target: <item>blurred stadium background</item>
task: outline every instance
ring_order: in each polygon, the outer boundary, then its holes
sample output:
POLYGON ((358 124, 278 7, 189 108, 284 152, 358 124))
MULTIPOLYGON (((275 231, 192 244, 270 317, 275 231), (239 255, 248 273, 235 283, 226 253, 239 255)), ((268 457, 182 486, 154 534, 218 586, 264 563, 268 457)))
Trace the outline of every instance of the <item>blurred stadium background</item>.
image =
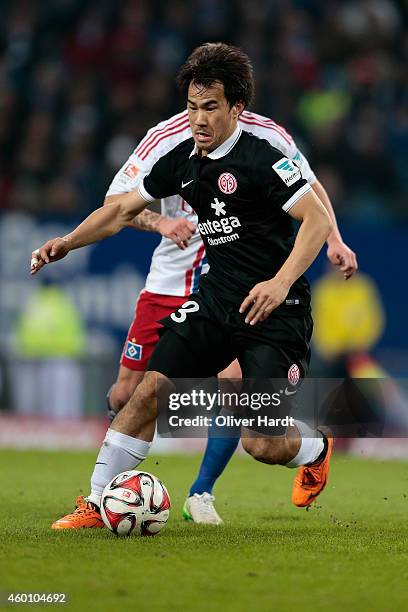
MULTIPOLYGON (((106 0, 1 0, 0 53, 0 446, 95 447, 105 427, 105 393, 116 376, 120 350, 133 314, 135 298, 142 286, 158 236, 127 230, 112 239, 72 254, 34 279, 29 277, 30 251, 52 236, 65 234, 100 203, 114 174, 150 127, 184 107, 174 86, 174 75, 190 51, 201 42, 221 40, 242 46, 254 62, 257 87, 255 110, 283 124, 296 140, 332 198, 345 241, 358 253, 361 275, 342 286, 329 274, 324 252, 307 276, 317 284, 315 374, 333 374, 345 367, 361 375, 384 373, 400 379, 408 373, 407 283, 408 205, 408 44, 406 3, 387 0, 356 1, 278 0, 198 0, 184 1, 106 0)), ((404 440, 395 440, 385 453, 405 454, 404 440)))

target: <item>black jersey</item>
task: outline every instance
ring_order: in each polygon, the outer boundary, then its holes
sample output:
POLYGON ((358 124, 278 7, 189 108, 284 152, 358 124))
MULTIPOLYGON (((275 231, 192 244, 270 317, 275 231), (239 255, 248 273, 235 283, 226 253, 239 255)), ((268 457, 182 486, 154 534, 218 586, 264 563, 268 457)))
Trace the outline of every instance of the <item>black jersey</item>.
MULTIPOLYGON (((140 188, 141 195, 148 201, 180 194, 198 214, 198 228, 205 244, 210 270, 200 281, 221 297, 240 304, 256 283, 270 279, 276 274, 288 257, 293 247, 295 235, 292 219, 287 212, 310 188, 297 166, 266 141, 237 128, 233 135, 219 147, 203 158, 197 154, 193 138, 184 141, 156 162, 140 188)), ((303 275, 293 285, 285 302, 279 309, 287 307, 309 308, 310 298, 309 286, 303 275)))

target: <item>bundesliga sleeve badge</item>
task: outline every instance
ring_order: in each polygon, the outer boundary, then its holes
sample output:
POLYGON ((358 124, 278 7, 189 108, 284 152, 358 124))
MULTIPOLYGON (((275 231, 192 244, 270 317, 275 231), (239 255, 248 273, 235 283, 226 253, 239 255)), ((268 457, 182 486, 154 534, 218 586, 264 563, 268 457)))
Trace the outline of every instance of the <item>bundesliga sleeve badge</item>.
POLYGON ((118 175, 117 179, 121 184, 125 185, 131 182, 136 179, 140 171, 140 169, 129 161, 122 169, 118 175))
POLYGON ((273 169, 288 187, 301 178, 301 173, 298 167, 291 161, 288 158, 284 157, 279 160, 279 161, 272 165, 273 169))

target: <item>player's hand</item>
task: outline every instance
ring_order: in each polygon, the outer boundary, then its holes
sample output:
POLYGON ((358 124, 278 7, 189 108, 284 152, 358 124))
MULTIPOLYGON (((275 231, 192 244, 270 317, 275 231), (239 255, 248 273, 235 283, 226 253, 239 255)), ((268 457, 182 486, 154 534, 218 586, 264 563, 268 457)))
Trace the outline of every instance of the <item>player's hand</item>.
POLYGON ((349 279, 356 271, 358 267, 356 255, 341 239, 336 239, 328 242, 327 256, 331 263, 339 267, 339 268, 343 274, 345 280, 349 279))
POLYGON ((239 310, 240 313, 244 313, 249 308, 245 318, 245 323, 254 325, 259 321, 264 321, 270 315, 273 310, 283 303, 288 294, 290 287, 275 277, 270 280, 259 283, 254 286, 242 303, 239 310))
POLYGON ((175 219, 164 217, 159 220, 157 228, 161 235, 170 239, 177 244, 177 245, 181 250, 185 250, 188 246, 188 242, 195 232, 197 227, 190 221, 183 217, 176 218, 175 219))
POLYGON ((30 274, 34 275, 46 264, 57 261, 66 256, 71 249, 70 248, 69 240, 66 238, 57 237, 47 242, 42 246, 32 252, 30 274))

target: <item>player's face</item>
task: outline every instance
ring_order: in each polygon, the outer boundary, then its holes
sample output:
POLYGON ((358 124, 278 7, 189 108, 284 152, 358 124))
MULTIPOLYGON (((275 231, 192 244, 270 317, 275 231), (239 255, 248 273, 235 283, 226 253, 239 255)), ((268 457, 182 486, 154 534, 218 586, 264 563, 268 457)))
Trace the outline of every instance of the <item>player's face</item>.
POLYGON ((189 119, 195 143, 198 149, 205 155, 215 149, 231 136, 237 125, 238 118, 244 107, 243 103, 239 102, 230 108, 224 94, 224 87, 222 83, 214 82, 209 88, 204 88, 193 81, 190 84, 188 92, 188 109, 189 119))

